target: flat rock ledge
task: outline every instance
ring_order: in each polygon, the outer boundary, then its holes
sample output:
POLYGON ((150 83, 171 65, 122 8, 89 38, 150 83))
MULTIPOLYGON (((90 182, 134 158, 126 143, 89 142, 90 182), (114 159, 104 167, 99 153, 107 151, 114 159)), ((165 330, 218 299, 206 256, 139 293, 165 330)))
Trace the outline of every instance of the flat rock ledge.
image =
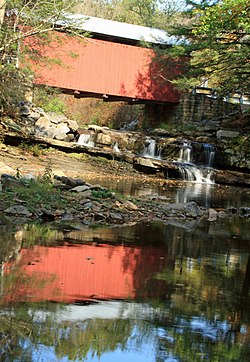
MULTIPOLYGON (((27 205, 25 200, 20 198, 15 197, 15 189, 21 186, 21 182, 12 176, 6 174, 2 174, 1 179, 1 187, 0 198, 4 200, 0 205, 0 223, 4 224, 7 223, 20 224, 30 222, 37 220, 46 221, 79 222, 88 226, 96 224, 109 225, 120 225, 149 221, 171 222, 178 221, 183 223, 198 220, 206 220, 213 222, 221 218, 230 217, 234 215, 246 218, 250 218, 250 208, 246 207, 234 208, 228 208, 224 210, 218 210, 200 207, 193 201, 185 203, 171 203, 168 197, 160 196, 143 196, 136 199, 126 198, 99 185, 92 185, 80 179, 75 179, 63 176, 54 176, 54 187, 60 190, 62 199, 66 202, 64 208, 60 209, 53 205, 39 204, 41 205, 27 205)), ((27 190, 30 184, 26 179, 27 190)))

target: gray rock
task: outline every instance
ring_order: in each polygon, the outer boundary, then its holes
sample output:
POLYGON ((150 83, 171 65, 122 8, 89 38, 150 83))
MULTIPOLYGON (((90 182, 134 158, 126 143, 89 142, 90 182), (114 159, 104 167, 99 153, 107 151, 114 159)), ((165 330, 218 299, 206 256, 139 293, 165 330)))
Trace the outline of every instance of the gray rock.
POLYGON ((210 208, 209 210, 208 217, 208 221, 213 221, 217 220, 218 214, 216 210, 210 208))
POLYGON ((96 142, 96 143, 108 146, 111 146, 113 142, 112 138, 111 136, 107 134, 100 133, 97 135, 96 142))
POLYGON ((31 120, 36 121, 41 117, 40 113, 35 112, 31 112, 28 116, 28 119, 31 120))
POLYGON ((157 169, 159 167, 153 163, 153 161, 147 158, 139 157, 137 157, 134 161, 135 165, 139 165, 147 168, 157 169))
POLYGON ((108 216, 108 220, 112 222, 116 222, 120 223, 124 221, 123 218, 123 216, 119 213, 110 213, 108 216))
POLYGON ((67 133, 71 131, 70 130, 66 123, 60 123, 60 125, 59 123, 55 129, 55 133, 54 138, 58 140, 65 140, 67 137, 67 133))
POLYGON ((89 186, 83 185, 81 186, 77 186, 69 190, 69 191, 76 192, 83 192, 87 190, 89 190, 89 186))
POLYGON ((70 142, 74 141, 75 137, 73 134, 69 133, 68 133, 65 138, 65 141, 70 142))
POLYGON ((22 179, 27 180, 35 180, 36 178, 33 174, 29 173, 24 175, 23 174, 22 179))
POLYGON ((4 213, 15 215, 20 215, 28 217, 32 216, 32 214, 25 206, 21 205, 15 205, 11 207, 10 207, 3 211, 6 212, 4 213))
POLYGON ((43 207, 43 208, 40 209, 43 215, 51 217, 54 217, 54 213, 51 211, 43 207))
POLYGON ((53 138, 54 138, 60 141, 66 141, 67 137, 67 135, 65 133, 59 132, 58 133, 55 129, 55 133, 53 138))
POLYGON ((81 207, 80 209, 86 209, 84 210, 92 209, 92 205, 93 206, 92 202, 89 201, 89 202, 84 203, 81 207))
POLYGON ((73 120, 69 120, 68 118, 67 123, 69 128, 73 131, 77 131, 79 127, 77 122, 73 120))
POLYGON ((6 178, 1 177, 2 187, 3 190, 9 189, 13 189, 20 188, 21 186, 21 185, 20 181, 13 179, 15 178, 5 177, 6 178))
POLYGON ((91 201, 87 198, 85 199, 81 199, 79 202, 80 205, 83 205, 91 201))
POLYGON ((239 208, 239 214, 242 216, 246 217, 250 217, 250 207, 245 207, 243 206, 239 208))
POLYGON ((239 136, 240 132, 236 131, 224 130, 218 130, 216 134, 217 138, 220 139, 231 139, 235 138, 239 136))
POLYGON ((194 201, 189 202, 185 203, 171 204, 163 205, 162 209, 165 215, 168 216, 184 217, 188 217, 195 218, 203 216, 204 214, 203 212, 194 201))
POLYGON ((58 124, 56 128, 59 133, 63 133, 68 134, 66 133, 70 132, 70 129, 66 123, 62 123, 58 124))
POLYGON ((2 182, 6 179, 16 180, 16 177, 12 175, 6 173, 2 173, 4 174, 1 174, 1 182, 2 182))
POLYGON ((93 185, 91 185, 90 188, 92 190, 109 191, 108 190, 107 188, 97 184, 93 185))
POLYGON ((91 190, 87 190, 80 193, 80 195, 84 197, 88 197, 92 196, 92 194, 91 190))
POLYGON ((54 138, 56 133, 56 129, 53 127, 49 127, 51 128, 43 129, 39 128, 35 128, 35 133, 37 136, 44 137, 52 139, 54 138))
POLYGON ((63 184, 71 186, 72 188, 77 186, 84 185, 89 185, 86 182, 80 179, 75 179, 70 177, 55 175, 54 178, 55 179, 62 182, 63 184))
POLYGON ((51 127, 52 127, 52 125, 50 121, 46 116, 43 116, 39 118, 35 124, 36 126, 42 130, 47 129, 51 127))
POLYGON ((62 114, 58 114, 53 112, 48 112, 47 115, 50 121, 51 122, 55 124, 61 124, 59 123, 67 121, 67 117, 66 116, 62 114))
POLYGON ((56 134, 56 128, 52 127, 51 128, 45 131, 44 133, 44 137, 51 138, 51 139, 55 138, 56 134))
POLYGON ((226 210, 226 211, 229 215, 233 215, 237 214, 237 208, 233 207, 228 207, 226 210))
POLYGON ((129 210, 134 211, 134 210, 138 210, 138 206, 133 203, 132 202, 128 200, 124 200, 123 202, 122 200, 122 205, 129 210))
POLYGON ((221 218, 225 218, 227 215, 225 211, 219 211, 218 213, 218 217, 221 218))
MULTIPOLYGON (((40 117, 35 124, 35 131, 36 135, 43 137, 51 138, 52 139, 61 134, 63 135, 63 137, 59 139, 64 139, 65 135, 64 131, 65 129, 66 128, 61 127, 59 128, 51 123, 49 119, 45 116, 41 117, 40 117)), ((69 131, 68 127, 66 129, 67 130, 69 131)))
POLYGON ((18 132, 22 132, 22 127, 19 125, 14 121, 12 119, 8 118, 9 119, 3 119, 5 120, 1 122, 5 127, 11 131, 18 132))

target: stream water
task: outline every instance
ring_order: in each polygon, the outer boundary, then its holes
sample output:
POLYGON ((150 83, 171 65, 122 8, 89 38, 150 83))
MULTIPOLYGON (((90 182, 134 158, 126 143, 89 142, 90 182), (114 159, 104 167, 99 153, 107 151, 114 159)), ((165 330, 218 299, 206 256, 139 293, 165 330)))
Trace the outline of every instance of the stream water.
MULTIPOLYGON (((90 361, 111 362, 124 361, 128 362, 199 361, 250 361, 250 310, 249 306, 250 266, 250 228, 249 219, 232 216, 212 222, 196 220, 180 222, 172 219, 167 223, 144 223, 120 227, 87 228, 83 225, 66 225, 42 224, 19 226, 0 224, 1 267, 0 356, 0 361, 90 361)), ((170 201, 187 201, 192 199, 200 205, 222 208, 228 206, 249 206, 249 191, 213 185, 178 183, 170 183, 163 187, 154 183, 137 184, 123 180, 98 179, 98 183, 111 187, 127 194, 137 195, 154 194, 167 196, 170 201)))

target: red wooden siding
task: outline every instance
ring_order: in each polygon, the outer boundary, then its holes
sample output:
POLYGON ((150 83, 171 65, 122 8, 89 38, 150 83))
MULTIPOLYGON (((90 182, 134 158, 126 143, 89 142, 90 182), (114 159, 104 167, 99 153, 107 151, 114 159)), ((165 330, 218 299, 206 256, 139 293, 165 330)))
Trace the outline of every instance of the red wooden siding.
MULTIPOLYGON (((38 48, 42 55, 46 57, 50 61, 33 63, 33 68, 36 74, 35 83, 40 84, 44 84, 65 89, 93 94, 120 97, 127 97, 131 99, 172 102, 178 101, 178 94, 171 84, 164 81, 156 75, 156 69, 151 60, 154 54, 151 49, 99 40, 92 38, 84 40, 70 36, 64 33, 56 33, 57 39, 48 45, 38 48)), ((168 68, 171 80, 173 75, 179 72, 179 68, 175 67, 168 68)), ((39 47, 36 43, 35 47, 39 47)))

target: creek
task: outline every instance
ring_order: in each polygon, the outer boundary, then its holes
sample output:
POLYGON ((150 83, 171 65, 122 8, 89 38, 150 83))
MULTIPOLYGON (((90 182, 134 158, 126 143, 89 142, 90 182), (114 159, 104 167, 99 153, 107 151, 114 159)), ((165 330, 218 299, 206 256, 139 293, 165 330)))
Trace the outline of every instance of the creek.
MULTIPOLYGON (((250 361, 250 311, 249 307, 250 265, 250 228, 249 219, 233 215, 216 221, 200 220, 179 221, 171 218, 167 223, 155 222, 115 227, 90 228, 84 225, 52 224, 0 225, 1 270, 0 355, 2 361, 94 361, 99 362, 134 361, 138 362, 171 361, 250 361)), ((211 184, 188 182, 166 182, 164 187, 155 183, 137 184, 126 179, 99 179, 98 183, 128 195, 158 195, 167 196, 171 202, 197 201, 197 205, 216 208, 249 206, 250 193, 246 190, 211 184)))

